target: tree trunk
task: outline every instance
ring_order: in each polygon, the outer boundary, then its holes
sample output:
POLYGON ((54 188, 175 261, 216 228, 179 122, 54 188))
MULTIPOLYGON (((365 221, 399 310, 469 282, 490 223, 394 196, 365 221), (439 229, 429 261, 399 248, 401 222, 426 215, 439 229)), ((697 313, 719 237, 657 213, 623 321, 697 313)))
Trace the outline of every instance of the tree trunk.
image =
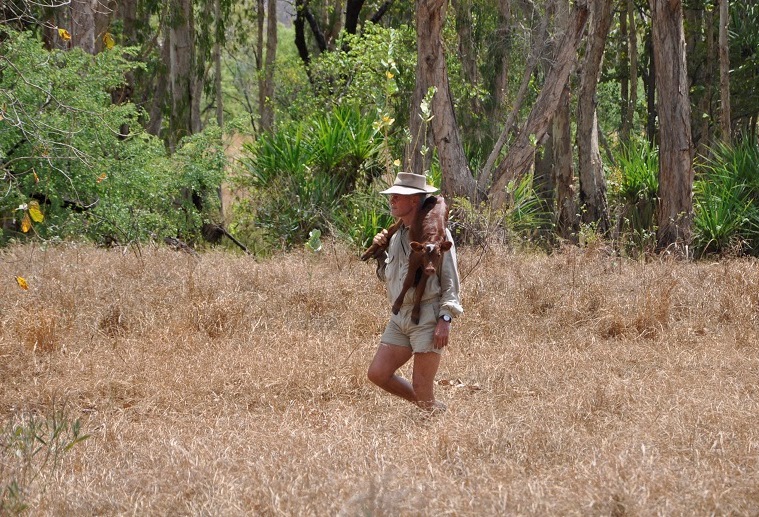
POLYGON ((720 98, 721 102, 720 117, 720 125, 722 136, 722 141, 727 144, 731 144, 731 109, 730 105, 729 54, 728 28, 729 18, 729 0, 719 0, 719 53, 720 75, 720 98))
POLYGON ((635 16, 636 10, 634 0, 627 0, 629 47, 630 90, 628 108, 627 108, 629 127, 632 128, 635 123, 635 115, 637 106, 638 90, 638 51, 637 24, 635 16))
POLYGON ((644 78, 644 83, 646 94, 647 113, 646 128, 647 139, 652 146, 656 146, 656 130, 657 108, 655 95, 656 87, 656 71, 654 50, 652 40, 653 37, 649 28, 645 42, 646 57, 648 58, 647 68, 647 72, 644 78))
POLYGON ((537 28, 532 28, 535 36, 531 39, 535 42, 530 51, 527 61, 521 84, 512 108, 503 127, 501 134, 496 142, 487 159, 478 178, 478 188, 479 192, 485 192, 489 184, 495 162, 500 155, 501 151, 513 129, 532 80, 532 76, 546 45, 551 8, 549 7, 537 28))
MULTIPOLYGON (((168 93, 169 85, 168 74, 164 71, 160 71, 157 75, 155 86, 153 91, 149 114, 149 120, 146 129, 150 134, 157 136, 161 136, 161 130, 163 126, 163 109, 168 93)), ((161 59, 166 67, 170 60, 170 53, 171 43, 166 37, 161 48, 161 59)))
POLYGON ((576 52, 584 32, 589 12, 587 0, 578 0, 572 9, 567 30, 559 45, 556 59, 534 106, 519 136, 504 159, 496 169, 495 180, 488 191, 493 208, 500 208, 505 200, 505 188, 510 180, 523 174, 529 169, 533 161, 535 145, 541 142, 547 131, 548 126, 558 106, 576 59, 576 52))
POLYGON ((577 138, 580 194, 579 199, 582 210, 582 223, 598 223, 597 229, 604 234, 610 227, 606 196, 606 183, 599 146, 598 133, 596 89, 600 76, 604 48, 611 23, 611 0, 594 0, 591 27, 588 36, 588 41, 582 68, 582 73, 577 112, 577 138))
POLYGON ((95 42, 96 37, 95 32, 95 10, 99 4, 99 0, 71 0, 70 4, 71 22, 71 42, 72 46, 80 48, 86 52, 93 55, 96 53, 95 42))
POLYGON ((637 101, 638 83, 637 25, 635 18, 635 7, 634 0, 623 0, 624 8, 620 14, 620 27, 624 26, 626 30, 624 36, 625 40, 622 44, 626 50, 625 54, 626 62, 623 66, 628 70, 622 88, 622 122, 620 140, 627 145, 630 139, 630 131, 634 124, 637 101))
POLYGON ((536 196, 544 203, 546 207, 550 207, 553 213, 558 212, 554 209, 556 186, 556 180, 554 172, 553 128, 553 124, 547 134, 543 145, 536 150, 534 176, 533 177, 533 188, 536 196))
POLYGON ((223 26, 221 18, 220 0, 214 0, 214 17, 216 30, 215 35, 213 49, 214 77, 214 84, 216 111, 216 120, 219 127, 223 129, 224 123, 224 108, 223 104, 221 54, 221 42, 223 26))
MULTIPOLYGON (((458 53, 461 63, 462 71, 464 79, 468 84, 479 85, 481 81, 479 71, 477 64, 477 53, 474 46, 474 37, 472 33, 472 9, 473 5, 471 0, 451 0, 451 4, 455 11, 456 29, 458 40, 458 53)), ((482 112, 477 98, 475 96, 472 107, 476 113, 482 112)))
POLYGON ((693 208, 692 203, 692 190, 694 175, 692 160, 693 150, 690 125, 690 106, 686 68, 682 5, 680 0, 650 0, 652 15, 652 39, 657 83, 660 150, 659 193, 657 244, 660 250, 673 246, 680 251, 686 251, 691 240, 693 208))
POLYGON ((492 62, 495 69, 494 80, 492 94, 493 96, 492 105, 488 113, 488 118, 493 120, 496 114, 500 112, 503 106, 507 93, 509 76, 508 76, 510 60, 511 38, 511 4, 510 0, 501 0, 499 3, 498 25, 496 35, 496 41, 492 44, 495 46, 494 55, 492 62))
POLYGON ((261 127, 261 120, 263 117, 263 108, 265 101, 263 95, 264 50, 265 42, 265 22, 266 18, 265 11, 265 0, 257 0, 257 14, 256 18, 257 24, 256 44, 254 50, 257 84, 258 82, 258 120, 260 133, 264 132, 261 127))
POLYGON ((619 70, 620 102, 620 139, 621 143, 626 144, 629 140, 631 126, 629 109, 630 103, 630 64, 629 60, 630 48, 627 17, 627 12, 624 6, 628 4, 632 0, 621 0, 622 8, 619 14, 619 35, 617 59, 619 70))
POLYGON ((310 60, 310 52, 309 52, 305 36, 305 10, 308 9, 304 0, 295 0, 295 6, 296 16, 293 24, 295 35, 294 40, 299 56, 305 67, 310 81, 311 78, 309 70, 310 60))
MULTIPOLYGON (((714 88, 713 79, 716 74, 716 67, 715 63, 716 59, 714 29, 714 13, 712 9, 707 8, 704 16, 706 54, 703 77, 704 91, 699 100, 697 117, 691 117, 698 122, 692 128, 695 134, 692 135, 694 146, 697 150, 698 154, 707 154, 712 141, 712 128, 711 121, 714 119, 713 114, 713 100, 714 88)), ((718 9, 717 5, 714 9, 718 9)))
POLYGON ((364 0, 348 0, 346 4, 345 17, 345 32, 352 34, 356 34, 359 19, 359 15, 364 3, 364 0))
MULTIPOLYGON (((573 164, 572 127, 570 119, 571 81, 567 80, 560 94, 559 100, 550 125, 550 132, 552 139, 552 165, 554 182, 556 187, 556 211, 555 216, 559 235, 565 239, 576 242, 579 226, 576 205, 575 173, 573 164)), ((560 1, 546 7, 547 14, 555 10, 555 17, 557 28, 565 34, 572 30, 572 26, 568 14, 568 4, 560 1)), ((553 41, 548 63, 554 63, 562 50, 562 43, 553 41)), ((550 74, 550 67, 546 73, 550 74)), ((590 11, 592 15, 592 6, 590 11)))
POLYGON ((261 117, 261 131, 268 131, 273 127, 274 119, 274 108, 273 104, 274 88, 274 73, 277 49, 277 0, 268 0, 267 10, 268 12, 267 25, 266 56, 262 80, 259 86, 260 97, 259 106, 261 117))
POLYGON ((553 132, 553 149, 554 157, 553 164, 555 172, 557 193, 557 223, 559 234, 564 238, 574 242, 579 228, 575 198, 573 159, 571 140, 570 105, 570 92, 569 83, 567 82, 560 96, 555 115, 552 120, 553 132))
MULTIPOLYGON (((426 91, 427 87, 433 86, 437 89, 432 101, 432 111, 433 117, 431 121, 433 139, 436 146, 442 174, 442 193, 449 197, 460 196, 475 197, 475 183, 464 152, 453 108, 448 79, 448 74, 442 42, 442 29, 446 14, 447 0, 416 0, 417 40, 418 50, 417 73, 417 90, 420 83, 425 86, 421 91, 426 91)), ((412 106, 412 120, 418 118, 419 106, 412 106)), ((420 136, 412 134, 412 139, 420 136)))
MULTIPOLYGON (((458 42, 458 57, 461 64, 463 78, 466 85, 476 87, 482 84, 478 66, 478 58, 474 43, 472 31, 472 0, 451 0, 451 5, 455 12, 456 30, 458 42)), ((469 128, 468 142, 482 142, 483 136, 483 107, 479 95, 470 96, 468 106, 459 112, 461 117, 461 126, 469 128)))
POLYGON ((169 7, 169 27, 167 40, 165 43, 169 45, 168 79, 171 102, 171 111, 169 123, 169 147, 173 151, 181 138, 193 134, 199 130, 199 111, 198 84, 195 55, 194 21, 192 0, 172 0, 169 7))

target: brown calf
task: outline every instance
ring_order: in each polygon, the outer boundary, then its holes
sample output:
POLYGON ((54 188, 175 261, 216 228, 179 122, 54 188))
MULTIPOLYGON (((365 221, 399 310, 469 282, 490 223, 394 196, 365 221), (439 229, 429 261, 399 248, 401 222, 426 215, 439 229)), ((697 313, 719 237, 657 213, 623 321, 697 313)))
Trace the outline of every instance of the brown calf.
MULTIPOLYGON (((419 321, 421 300, 425 290, 427 279, 439 272, 443 257, 443 253, 451 249, 452 243, 446 239, 446 230, 448 219, 448 209, 445 200, 442 196, 430 196, 425 200, 409 230, 409 236, 411 248, 408 270, 401 292, 395 301, 392 310, 394 314, 398 314, 407 291, 413 286, 415 287, 414 305, 412 311, 412 321, 417 325, 419 321)), ((373 244, 360 258, 366 260, 371 257, 377 257, 382 250, 373 244)), ((388 229, 388 240, 399 229, 402 222, 398 221, 388 229)))

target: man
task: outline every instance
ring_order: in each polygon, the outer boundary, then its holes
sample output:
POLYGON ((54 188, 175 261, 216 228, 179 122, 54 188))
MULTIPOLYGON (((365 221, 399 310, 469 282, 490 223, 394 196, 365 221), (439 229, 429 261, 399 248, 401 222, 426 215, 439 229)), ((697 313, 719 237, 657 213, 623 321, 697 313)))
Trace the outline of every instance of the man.
MULTIPOLYGON (((368 371, 369 380, 386 391, 411 402, 428 411, 445 410, 446 406, 434 399, 434 379, 439 367, 443 349, 447 346, 452 318, 464 313, 459 298, 459 277, 457 268, 455 247, 443 255, 442 265, 437 275, 428 278, 421 306, 419 324, 411 322, 414 294, 413 286, 406 294, 399 314, 392 315, 381 338, 379 346, 368 371), (411 383, 395 373, 412 357, 414 358, 411 383)), ((377 275, 386 285, 391 304, 400 293, 407 272, 410 252, 409 228, 428 194, 436 192, 437 188, 428 184, 424 175, 400 172, 393 186, 381 193, 389 196, 390 213, 403 222, 400 228, 390 239, 385 256, 378 259, 377 275)), ((383 230, 374 237, 373 242, 382 248, 388 243, 387 230, 383 230)), ((447 240, 452 241, 450 231, 446 228, 447 240)))

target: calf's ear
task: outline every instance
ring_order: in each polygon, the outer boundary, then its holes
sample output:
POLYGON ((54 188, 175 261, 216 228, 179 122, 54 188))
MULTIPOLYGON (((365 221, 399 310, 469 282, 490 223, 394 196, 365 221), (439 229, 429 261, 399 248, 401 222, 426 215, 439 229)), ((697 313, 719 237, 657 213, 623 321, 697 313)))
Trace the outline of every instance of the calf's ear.
POLYGON ((444 241, 440 246, 441 251, 444 252, 449 251, 451 248, 453 243, 450 241, 444 241))
POLYGON ((415 241, 411 241, 413 242, 410 242, 410 247, 411 245, 412 250, 419 252, 423 250, 424 248, 424 246, 420 243, 415 241))

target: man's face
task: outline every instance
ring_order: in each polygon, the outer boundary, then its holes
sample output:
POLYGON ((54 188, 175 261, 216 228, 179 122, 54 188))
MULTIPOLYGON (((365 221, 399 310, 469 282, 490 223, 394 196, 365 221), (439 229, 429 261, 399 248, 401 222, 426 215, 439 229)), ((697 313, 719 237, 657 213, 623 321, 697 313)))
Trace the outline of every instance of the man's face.
POLYGON ((405 217, 414 212, 417 207, 418 201, 418 195, 410 195, 392 194, 389 198, 389 203, 391 215, 397 218, 405 217))

